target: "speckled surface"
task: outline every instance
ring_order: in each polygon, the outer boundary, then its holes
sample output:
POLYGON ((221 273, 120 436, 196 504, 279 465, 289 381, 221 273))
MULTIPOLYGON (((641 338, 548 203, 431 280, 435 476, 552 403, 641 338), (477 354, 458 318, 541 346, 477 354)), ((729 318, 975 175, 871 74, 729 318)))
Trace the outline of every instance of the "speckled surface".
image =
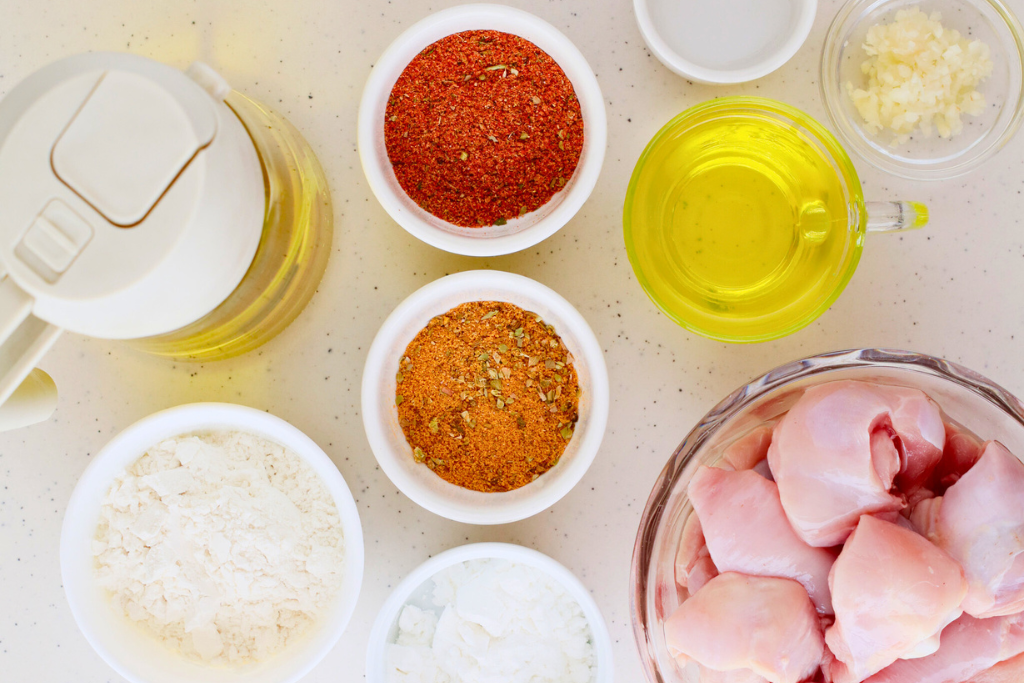
POLYGON ((361 89, 374 60, 402 29, 452 1, 206 0, 184 3, 142 3, 125 0, 0 0, 0 94, 50 60, 88 50, 129 50, 183 67, 196 58, 209 62, 240 90, 279 109, 303 131, 322 160, 333 190, 337 228, 333 255, 318 294, 296 324, 260 350, 233 361, 192 367, 143 356, 120 344, 66 334, 42 362, 62 392, 58 409, 50 422, 0 436, 0 681, 120 681, 80 636, 63 597, 57 546, 65 502, 90 456, 126 425, 156 410, 196 400, 231 401, 267 410, 305 430, 333 459, 353 489, 363 519, 367 558, 363 593, 347 634, 305 681, 361 681, 368 628, 389 590, 426 557, 465 542, 491 540, 518 542, 549 554, 572 569, 593 592, 613 635, 618 681, 641 680, 628 613, 628 568, 638 520, 654 479, 685 432, 717 401, 752 377, 788 360, 841 347, 886 345, 946 356, 1024 395, 1024 197, 1024 138, 1019 136, 987 166, 965 179, 937 185, 898 181, 859 164, 868 199, 905 198, 928 202, 934 221, 924 232, 870 237, 858 272, 840 301, 816 323, 785 340, 753 346, 727 346, 690 335, 658 313, 635 282, 621 241, 621 204, 634 161, 655 131, 676 113, 709 97, 745 93, 776 97, 825 118, 817 87, 817 61, 825 30, 839 3, 823 0, 810 39, 796 57, 778 72, 753 84, 726 88, 692 85, 664 68, 645 50, 627 0, 519 0, 509 3, 536 13, 566 33, 589 59, 607 98, 610 147, 594 196, 561 232, 526 253, 480 260, 449 255, 415 241, 388 218, 365 186, 356 151, 356 112, 361 89), (580 308, 606 349, 612 392, 611 420, 603 448, 586 477, 561 503, 530 520, 495 528, 468 527, 426 513, 400 494, 378 468, 363 435, 358 403, 360 375, 367 347, 387 313, 414 289, 447 273, 481 267, 524 273, 554 288, 580 308))

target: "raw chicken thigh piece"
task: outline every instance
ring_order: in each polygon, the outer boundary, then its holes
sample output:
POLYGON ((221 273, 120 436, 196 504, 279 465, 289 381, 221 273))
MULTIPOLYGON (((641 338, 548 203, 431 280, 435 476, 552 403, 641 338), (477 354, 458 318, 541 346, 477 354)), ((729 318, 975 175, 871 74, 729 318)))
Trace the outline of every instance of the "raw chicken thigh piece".
POLYGON ((675 562, 675 578, 678 585, 685 588, 689 585, 689 574, 702 556, 709 556, 700 520, 696 514, 691 514, 685 522, 676 555, 675 562))
POLYGON ((783 510, 776 485, 750 470, 729 471, 701 466, 690 481, 688 495, 702 524, 705 541, 715 566, 722 572, 738 572, 749 575, 788 578, 798 581, 806 590, 820 613, 833 614, 827 576, 836 557, 832 551, 809 546, 796 535, 783 510))
POLYGON ((740 669, 724 672, 717 671, 697 665, 699 673, 699 683, 768 683, 767 679, 748 669, 740 669))
POLYGON ((1021 683, 1024 679, 1024 654, 1002 662, 971 678, 967 683, 1021 683))
POLYGON ((827 644, 824 648, 819 677, 824 683, 833 683, 832 674, 833 669, 837 667, 837 661, 835 657, 832 653, 827 644))
POLYGON ((904 505, 902 498, 890 492, 897 475, 917 486, 941 455, 944 432, 938 407, 921 391, 854 381, 836 381, 808 388, 775 428, 767 459, 778 485, 783 506, 798 535, 811 546, 826 547, 842 544, 855 527, 861 515, 899 511, 904 505))
POLYGON ((923 658, 899 660, 880 672, 869 678, 863 683, 961 683, 1001 662, 1024 652, 1024 614, 978 620, 965 614, 943 630, 938 651, 923 658))
POLYGON ((892 407, 892 427, 898 437, 901 460, 901 469, 895 480, 897 487, 906 494, 911 494, 926 483, 943 455, 946 433, 939 406, 920 390, 895 386, 877 385, 876 389, 885 395, 892 407))
POLYGON ((935 497, 922 500, 914 506, 910 515, 909 520, 916 531, 927 538, 934 543, 938 544, 938 516, 941 508, 943 497, 935 497))
POLYGON ((921 657, 937 651, 941 630, 961 615, 960 604, 968 589, 960 566, 944 552, 918 534, 891 523, 864 515, 846 543, 830 574, 830 582, 836 616, 836 623, 826 631, 826 643, 836 659, 831 668, 831 678, 837 683, 857 683, 885 668, 900 658, 921 657))
POLYGON ((701 523, 697 514, 690 514, 685 523, 676 556, 675 565, 675 578, 677 584, 691 595, 700 589, 708 580, 718 575, 719 571, 713 561, 706 545, 701 523))
POLYGON ((976 464, 981 455, 982 449, 982 443, 979 439, 962 427, 952 422, 944 422, 946 439, 942 457, 932 475, 930 487, 940 494, 957 481, 976 464))
POLYGON ((1010 614, 1024 610, 1024 465, 1001 444, 991 441, 985 444, 980 458, 974 466, 946 491, 937 514, 935 528, 938 545, 948 552, 963 566, 970 588, 963 605, 964 612, 980 618, 1010 614))
POLYGON ((909 493, 904 492, 904 496, 906 500, 906 507, 899 513, 909 518, 911 510, 922 501, 936 497, 936 494, 930 489, 922 486, 915 489, 909 493))
POLYGON ((691 595, 698 591, 709 581, 720 573, 710 556, 704 555, 698 559, 697 563, 692 567, 687 588, 691 595))
POLYGON ((800 683, 813 675, 820 663, 824 645, 818 614, 800 583, 786 579, 747 576, 728 571, 712 579, 699 591, 681 605, 665 623, 666 644, 671 655, 683 662, 693 660, 703 667, 723 672, 747 669, 773 683, 800 683))
POLYGON ((742 470, 753 470, 760 463, 766 459, 772 436, 772 425, 765 424, 755 428, 742 437, 738 439, 723 450, 722 457, 722 462, 717 465, 723 469, 742 470))

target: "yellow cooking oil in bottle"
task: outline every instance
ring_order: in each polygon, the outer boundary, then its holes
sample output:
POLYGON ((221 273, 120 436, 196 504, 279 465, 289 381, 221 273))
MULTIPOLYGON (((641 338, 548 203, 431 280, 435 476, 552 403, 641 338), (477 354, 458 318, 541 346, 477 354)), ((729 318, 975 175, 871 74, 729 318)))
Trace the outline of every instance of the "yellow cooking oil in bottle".
POLYGON ((649 146, 634 173, 625 209, 626 239, 634 269, 651 298, 675 321, 704 335, 730 341, 756 341, 780 336, 802 326, 822 305, 827 306, 849 278, 859 256, 864 231, 861 193, 855 172, 836 143, 832 150, 800 123, 767 111, 733 112, 726 115, 709 107, 706 115, 696 115, 669 124, 649 146))
POLYGON ((324 172, 303 136, 279 114, 239 93, 209 66, 197 61, 184 71, 135 54, 100 52, 69 56, 31 74, 0 100, 0 364, 0 431, 44 419, 56 404, 56 386, 34 366, 65 330, 98 339, 124 340, 156 355, 188 361, 211 361, 247 353, 275 336, 297 317, 315 293, 330 256, 333 227, 331 200, 324 172))
POLYGON ((248 352, 278 334, 296 318, 313 296, 325 270, 331 248, 333 225, 332 205, 326 179, 321 165, 300 132, 288 121, 269 108, 233 90, 224 101, 241 121, 255 146, 262 168, 266 201, 262 236, 251 266, 233 293, 205 317, 172 332, 131 341, 133 345, 147 352, 177 359, 200 361, 228 358, 248 352))

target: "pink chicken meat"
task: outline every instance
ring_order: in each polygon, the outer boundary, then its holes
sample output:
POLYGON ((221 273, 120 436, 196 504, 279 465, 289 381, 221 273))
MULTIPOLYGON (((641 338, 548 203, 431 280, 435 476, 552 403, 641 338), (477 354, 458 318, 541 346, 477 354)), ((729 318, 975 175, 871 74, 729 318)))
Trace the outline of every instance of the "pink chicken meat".
POLYGON ((722 453, 722 462, 717 465, 723 469, 740 470, 756 470, 766 460, 772 434, 772 425, 765 424, 756 427, 726 447, 722 453))
POLYGON ((675 561, 675 576, 677 584, 692 594, 699 590, 705 583, 719 573, 709 553, 704 537, 701 523, 698 516, 693 514, 686 520, 675 561))
POLYGON ((914 515, 920 525, 930 518, 930 536, 963 566, 970 588, 962 607, 968 614, 981 618, 1011 614, 1024 611, 1024 465, 999 442, 986 442, 976 464, 948 489, 940 502, 937 498, 925 514, 914 515))
POLYGON ((699 676, 699 683, 768 683, 765 678, 748 669, 739 669, 725 672, 721 672, 698 666, 699 676))
POLYGON ((982 442, 967 430, 955 423, 946 421, 944 425, 946 438, 942 458, 933 471, 929 487, 938 494, 942 493, 953 484, 976 464, 981 455, 982 449, 982 442))
POLYGON ((666 644, 670 653, 684 664, 692 659, 703 668, 721 672, 737 672, 735 676, 757 675, 772 683, 800 683, 812 677, 819 667, 824 647, 819 617, 805 590, 799 583, 786 579, 747 576, 727 571, 712 579, 678 608, 664 624, 666 644))
POLYGON ((830 578, 836 621, 826 632, 826 642, 835 659, 830 668, 831 679, 836 683, 858 683, 888 666, 900 658, 925 656, 938 650, 940 631, 961 615, 960 604, 967 592, 967 585, 960 567, 952 558, 920 535, 895 524, 864 515, 832 568, 830 578))
POLYGON ((776 485, 753 471, 729 471, 701 466, 691 479, 688 494, 702 526, 704 539, 712 560, 719 572, 738 572, 749 575, 788 578, 799 582, 805 588, 820 614, 833 614, 827 576, 836 558, 832 551, 807 545, 794 532, 783 510, 776 485))
POLYGON ((1011 659, 1001 662, 977 675, 971 678, 967 683, 1021 683, 1024 679, 1024 655, 1019 655, 1011 659))
POLYGON ((942 455, 945 433, 939 407, 921 391, 854 381, 838 381, 810 387, 776 425, 767 458, 779 490, 781 503, 797 535, 812 547, 828 547, 842 544, 854 529, 861 515, 895 513, 904 508, 905 499, 891 490, 896 482, 908 493, 921 487, 942 455))
POLYGON ((945 427, 938 405, 921 391, 909 388, 881 385, 874 386, 890 403, 892 411, 892 428, 896 433, 898 449, 901 459, 900 471, 895 480, 896 485, 904 493, 911 497, 919 488, 926 485, 936 465, 941 461, 945 440, 945 427))
POLYGON ((866 680, 865 683, 963 683, 999 664, 1024 652, 1024 614, 984 619, 977 619, 965 614, 947 627, 941 634, 940 647, 935 653, 922 658, 900 660, 866 680))

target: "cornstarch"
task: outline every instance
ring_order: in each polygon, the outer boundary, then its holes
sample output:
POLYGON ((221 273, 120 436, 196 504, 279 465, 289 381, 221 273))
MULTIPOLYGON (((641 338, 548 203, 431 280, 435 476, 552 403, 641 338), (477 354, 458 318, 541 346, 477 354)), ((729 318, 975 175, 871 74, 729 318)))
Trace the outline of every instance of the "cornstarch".
POLYGON ((397 639, 387 650, 387 683, 590 683, 594 677, 595 660, 590 628, 580 606, 559 583, 541 570, 499 559, 465 561, 435 575, 432 601, 437 610, 423 609, 414 604, 405 605, 399 617, 397 639))
POLYGON ((190 658, 216 664, 240 664, 269 657, 308 630, 336 594, 343 580, 344 548, 338 509, 317 473, 297 455, 270 441, 241 432, 217 432, 171 438, 152 448, 115 480, 103 504, 94 543, 97 579, 111 593, 113 605, 165 643, 190 658))

